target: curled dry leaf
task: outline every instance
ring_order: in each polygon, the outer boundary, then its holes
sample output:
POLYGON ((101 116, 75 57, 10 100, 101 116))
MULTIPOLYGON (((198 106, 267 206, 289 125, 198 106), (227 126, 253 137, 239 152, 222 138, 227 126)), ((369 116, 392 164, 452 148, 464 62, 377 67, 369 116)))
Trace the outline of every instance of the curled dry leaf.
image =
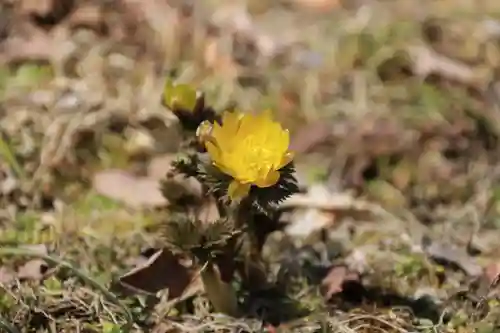
POLYGON ((119 290, 131 292, 141 292, 150 294, 154 294, 161 290, 168 289, 168 295, 169 299, 178 298, 186 294, 188 286, 192 285, 193 287, 188 289, 192 292, 199 290, 200 283, 193 283, 195 279, 195 274, 194 270, 181 262, 181 258, 174 255, 166 249, 162 249, 153 254, 146 262, 120 277, 119 281, 114 287, 119 290))
POLYGON ((138 208, 149 208, 163 206, 169 203, 163 196, 160 190, 160 186, 157 180, 146 177, 137 177, 123 170, 111 169, 99 172, 93 176, 92 184, 95 191, 100 194, 111 198, 121 202, 131 207, 138 208))
POLYGON ((326 298, 329 299, 333 296, 343 291, 343 287, 344 283, 352 281, 360 281, 360 277, 358 273, 351 271, 345 266, 338 266, 331 268, 321 284, 326 298))

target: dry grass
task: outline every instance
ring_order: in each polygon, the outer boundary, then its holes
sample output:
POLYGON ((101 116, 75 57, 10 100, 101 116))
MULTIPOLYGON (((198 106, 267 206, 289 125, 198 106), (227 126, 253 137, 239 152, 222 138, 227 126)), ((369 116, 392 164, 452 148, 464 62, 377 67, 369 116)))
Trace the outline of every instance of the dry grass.
MULTIPOLYGON (((91 29, 76 29, 55 38, 60 52, 47 55, 41 64, 6 62, 0 70, 0 226, 0 325, 6 332, 265 332, 274 329, 260 319, 282 321, 288 314, 282 300, 264 296, 247 302, 249 318, 228 318, 213 313, 202 294, 173 305, 161 294, 157 304, 150 304, 147 297, 115 295, 109 292, 109 283, 131 268, 141 252, 162 242, 157 227, 163 216, 155 210, 137 211, 93 192, 88 183, 97 170, 114 167, 144 171, 144 161, 156 155, 175 152, 180 139, 172 117, 159 103, 165 72, 174 68, 181 81, 193 83, 207 93, 209 102, 219 109, 235 101, 245 110, 271 107, 296 136, 299 146, 305 139, 300 130, 313 134, 318 122, 330 123, 334 134, 297 159, 312 169, 313 156, 320 155, 320 168, 330 186, 353 191, 388 209, 400 232, 396 236, 384 223, 374 226, 359 225, 354 239, 346 237, 341 226, 332 232, 330 243, 311 238, 308 243, 286 247, 285 241, 267 244, 275 271, 284 257, 295 258, 301 269, 287 284, 287 295, 309 314, 282 323, 275 332, 495 332, 498 326, 495 288, 476 286, 472 277, 409 250, 404 233, 419 240, 411 231, 410 220, 434 236, 464 247, 471 237, 482 253, 472 259, 484 267, 497 260, 498 250, 494 244, 499 224, 497 149, 499 137, 497 75, 500 54, 498 33, 500 6, 496 1, 399 1, 370 2, 357 10, 338 9, 328 14, 276 5, 266 11, 253 3, 253 26, 248 27, 239 11, 223 14, 228 1, 213 1, 197 7, 196 19, 183 17, 173 9, 158 17, 150 8, 147 19, 127 38, 100 35, 91 29), (360 285, 351 285, 327 304, 319 291, 319 272, 326 264, 347 259, 337 243, 347 252, 363 253, 367 268, 360 285), (222 30, 213 36, 205 24, 215 10, 222 30), (49 254, 20 250, 18 245, 46 244, 49 254), (16 270, 28 263, 35 264, 27 279, 19 279, 16 270), (155 145, 137 141, 138 133, 144 133, 155 145), (41 275, 34 257, 45 261, 41 275), (271 53, 283 47, 275 58, 254 50, 271 53)), ((117 13, 106 18, 112 25, 127 19, 117 13)))

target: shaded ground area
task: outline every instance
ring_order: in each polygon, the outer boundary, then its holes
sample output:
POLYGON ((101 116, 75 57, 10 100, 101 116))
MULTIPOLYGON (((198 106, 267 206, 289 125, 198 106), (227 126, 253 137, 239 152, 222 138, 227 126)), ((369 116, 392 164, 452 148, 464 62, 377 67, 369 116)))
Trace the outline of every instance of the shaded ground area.
POLYGON ((131 1, 127 0, 91 1, 24 0, 0 3, 0 315, 7 331, 16 332, 9 324, 24 332, 127 332, 127 322, 137 332, 495 332, 499 327, 497 275, 500 269, 499 178, 500 92, 497 80, 500 51, 500 5, 493 1, 438 1, 276 1, 214 1, 199 2, 159 0, 131 1), (177 262, 154 251, 165 242, 162 227, 167 203, 158 185, 169 169, 183 137, 176 120, 160 101, 166 76, 194 86, 206 93, 207 101, 217 109, 235 106, 244 110, 271 108, 292 133, 292 147, 297 151, 296 168, 302 192, 283 204, 282 223, 268 236, 262 249, 277 290, 241 295, 245 318, 228 318, 214 313, 192 271, 183 276, 177 262), (117 288, 119 279, 143 291, 117 288))

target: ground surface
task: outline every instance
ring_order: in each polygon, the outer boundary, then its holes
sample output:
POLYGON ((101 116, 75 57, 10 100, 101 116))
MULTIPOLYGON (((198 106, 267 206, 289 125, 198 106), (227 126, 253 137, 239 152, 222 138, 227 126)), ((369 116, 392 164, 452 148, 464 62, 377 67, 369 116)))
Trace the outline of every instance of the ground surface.
POLYGON ((0 322, 8 332, 37 332, 125 332, 133 320, 133 331, 183 332, 496 332, 499 328, 496 277, 500 269, 500 223, 498 154, 500 129, 500 90, 497 76, 500 60, 500 5, 495 1, 450 0, 432 1, 305 1, 248 1, 247 9, 238 1, 207 1, 192 7, 182 1, 157 0, 65 1, 21 1, 0 3, 0 322), (118 278, 148 259, 162 243, 163 199, 157 185, 179 147, 180 133, 172 115, 159 102, 166 74, 202 89, 213 106, 220 109, 235 103, 245 111, 270 107, 293 134, 292 146, 297 152, 297 176, 307 194, 285 221, 288 227, 271 235, 263 250, 275 279, 285 279, 290 302, 268 296, 244 298, 249 318, 227 318, 213 313, 206 299, 196 286, 181 300, 175 293, 185 288, 175 269, 166 264, 152 273, 132 274, 133 284, 154 289, 167 279, 171 295, 127 295, 112 288, 118 278), (297 315, 286 305, 303 310, 297 315))

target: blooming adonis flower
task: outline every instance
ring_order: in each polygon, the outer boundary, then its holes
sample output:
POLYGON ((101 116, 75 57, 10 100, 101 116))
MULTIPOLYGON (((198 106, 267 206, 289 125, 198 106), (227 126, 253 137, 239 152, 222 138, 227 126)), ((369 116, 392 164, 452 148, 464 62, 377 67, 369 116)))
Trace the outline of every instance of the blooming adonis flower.
POLYGON ((289 150, 289 132, 283 128, 278 122, 274 121, 270 109, 256 115, 239 112, 225 112, 222 117, 222 125, 214 123, 209 136, 204 143, 214 165, 224 173, 233 178, 228 189, 228 195, 233 200, 241 199, 248 194, 252 185, 262 188, 273 186, 280 180, 279 170, 291 162, 294 156, 289 150))

